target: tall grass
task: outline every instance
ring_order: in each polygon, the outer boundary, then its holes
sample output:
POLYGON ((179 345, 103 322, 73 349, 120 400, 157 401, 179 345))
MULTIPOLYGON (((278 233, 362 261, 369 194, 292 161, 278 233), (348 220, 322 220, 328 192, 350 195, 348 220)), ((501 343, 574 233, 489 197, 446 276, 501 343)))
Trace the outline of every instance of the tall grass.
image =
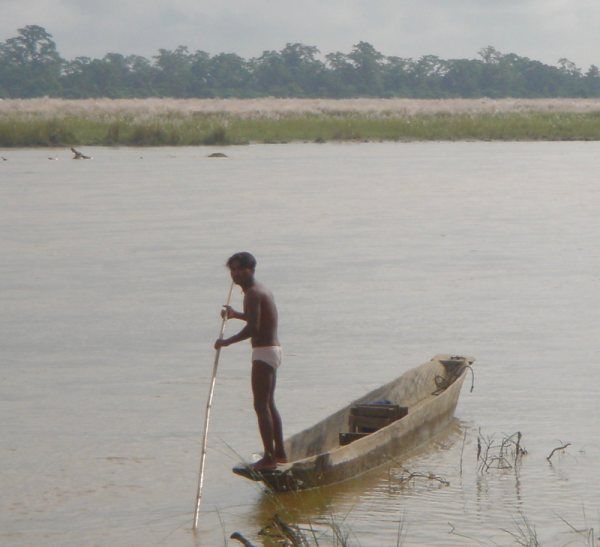
POLYGON ((251 117, 275 117, 285 115, 358 113, 378 116, 385 115, 408 115, 448 113, 459 114, 544 112, 548 113, 565 112, 583 113, 600 111, 600 99, 438 99, 377 99, 368 98, 346 99, 290 99, 268 98, 246 99, 166 99, 159 98, 141 99, 101 99, 69 100, 45 98, 32 99, 14 99, 0 100, 0 115, 15 113, 49 117, 74 115, 91 117, 129 115, 139 118, 148 118, 173 114, 186 115, 227 113, 234 116, 251 117))
POLYGON ((147 101, 60 101, 48 99, 27 101, 0 101, 0 146, 7 147, 81 145, 125 145, 148 146, 175 145, 222 145, 254 142, 263 143, 347 141, 506 140, 600 140, 600 101, 488 101, 451 100, 447 101, 356 100, 330 101, 305 100, 219 101, 177 101, 166 99, 162 103, 152 99, 147 101))

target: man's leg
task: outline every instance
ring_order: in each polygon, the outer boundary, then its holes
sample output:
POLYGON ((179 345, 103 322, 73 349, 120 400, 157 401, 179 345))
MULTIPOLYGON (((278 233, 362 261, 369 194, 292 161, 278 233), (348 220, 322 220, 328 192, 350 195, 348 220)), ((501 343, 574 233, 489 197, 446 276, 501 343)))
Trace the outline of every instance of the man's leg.
POLYGON ((269 365, 260 361, 253 361, 252 368, 252 388, 254 399, 254 406, 257 416, 259 429, 264 448, 264 457, 253 465, 256 467, 265 469, 274 468, 276 464, 274 441, 274 428, 273 417, 271 413, 271 402, 275 381, 275 370, 269 365))
POLYGON ((275 404, 274 393, 276 385, 276 373, 274 373, 272 385, 272 390, 270 394, 270 411, 273 425, 274 447, 275 452, 274 453, 277 463, 287 463, 287 458, 284 446, 282 423, 280 415, 275 404))

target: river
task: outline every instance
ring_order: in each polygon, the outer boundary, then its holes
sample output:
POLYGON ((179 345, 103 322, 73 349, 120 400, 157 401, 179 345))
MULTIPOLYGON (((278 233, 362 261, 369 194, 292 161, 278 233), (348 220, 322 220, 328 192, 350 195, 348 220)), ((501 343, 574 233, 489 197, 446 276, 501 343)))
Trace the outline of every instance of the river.
MULTIPOLYGON (((517 143, 461 142, 252 145, 222 149, 229 158, 208 158, 209 148, 86 148, 93 160, 72 161, 70 151, 47 149, 3 149, 0 164, 0 345, 2 352, 0 375, 0 542, 4 545, 221 545, 237 530, 258 544, 265 539, 257 534, 278 512, 322 545, 333 544, 336 529, 352 546, 506 544, 537 540, 544 545, 591 544, 600 534, 599 356, 600 352, 600 143, 517 143), (311 425, 357 397, 441 352, 475 356, 473 393, 465 380, 455 419, 448 431, 404 460, 339 486, 295 496, 270 496, 255 484, 231 474, 231 466, 260 449, 249 384, 249 347, 242 343, 222 351, 212 413, 200 530, 191 534, 204 412, 220 320, 218 314, 230 285, 225 260, 237 250, 250 250, 258 259, 257 278, 273 289, 279 309, 285 358, 278 377, 277 400, 287 436, 311 425), (496 442, 519 431, 526 452, 514 469, 482 469, 477 459, 477 436, 496 442), (407 472, 427 474, 403 481, 407 472), (570 445, 547 460, 553 448, 570 445)), ((234 291, 234 306, 240 307, 240 291, 234 291)), ((227 333, 242 326, 231 321, 227 333)))

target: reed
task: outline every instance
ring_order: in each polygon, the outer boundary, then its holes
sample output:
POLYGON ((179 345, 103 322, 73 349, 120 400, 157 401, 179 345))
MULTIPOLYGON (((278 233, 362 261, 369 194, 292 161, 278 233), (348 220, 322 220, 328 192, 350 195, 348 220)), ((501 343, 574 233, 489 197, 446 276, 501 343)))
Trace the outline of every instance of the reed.
POLYGON ((539 112, 544 113, 587 113, 600 111, 600 99, 486 99, 405 99, 401 98, 309 99, 264 98, 248 99, 183 99, 161 98, 135 99, 97 99, 75 100, 53 99, 48 97, 32 99, 12 99, 0 100, 0 115, 11 113, 27 114, 45 117, 65 116, 69 115, 95 117, 128 115, 140 119, 173 115, 192 116, 196 115, 228 113, 240 117, 275 117, 289 115, 334 115, 352 113, 375 116, 412 116, 422 114, 482 114, 539 112))
POLYGON ((270 108, 255 106, 253 110, 229 105, 229 110, 200 109, 157 107, 151 104, 144 107, 111 104, 112 108, 78 105, 67 111, 61 102, 44 107, 28 104, 7 108, 2 102, 0 106, 0 147, 101 145, 105 146, 222 145, 256 143, 355 141, 463 141, 467 140, 502 141, 544 140, 551 141, 574 140, 600 140, 600 109, 597 102, 595 111, 586 103, 586 107, 569 109, 516 107, 512 110, 500 104, 495 110, 483 106, 469 110, 458 102, 453 110, 439 100, 426 108, 421 104, 401 108, 396 104, 381 104, 378 111, 373 105, 358 103, 355 110, 348 110, 352 105, 339 104, 335 111, 330 104, 310 107, 300 102, 297 110, 284 109, 279 102, 270 108))

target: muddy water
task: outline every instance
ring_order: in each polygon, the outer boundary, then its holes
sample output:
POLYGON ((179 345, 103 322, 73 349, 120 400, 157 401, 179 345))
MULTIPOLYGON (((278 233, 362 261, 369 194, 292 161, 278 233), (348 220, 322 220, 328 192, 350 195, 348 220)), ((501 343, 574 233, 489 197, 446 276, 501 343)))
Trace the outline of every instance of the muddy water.
POLYGON ((600 533, 599 349, 600 267, 600 145, 596 143, 428 143, 424 144, 315 144, 251 146, 226 149, 229 159, 207 159, 208 149, 89 149, 93 161, 74 161, 63 150, 3 150, 0 165, 0 345, 2 353, 0 373, 0 543, 8 545, 220 545, 236 529, 258 543, 258 532, 280 511, 325 545, 333 542, 332 528, 359 545, 418 545, 509 544, 534 537, 547 545, 587 544, 600 533), (223 350, 213 409, 204 500, 198 536, 191 533, 204 408, 213 359, 211 344, 219 329, 217 312, 230 282, 222 265, 230 252, 251 249, 259 260, 257 276, 274 290, 280 311, 285 361, 278 378, 278 401, 287 434, 303 429, 353 399, 439 352, 475 355, 475 389, 466 381, 453 425, 444 435, 392 466, 323 492, 273 497, 229 472, 232 465, 260 449, 249 389, 249 348, 243 344, 223 350), (476 458, 478 434, 497 441, 520 430, 526 453, 517 469, 481 471, 476 458), (433 475, 450 483, 419 476, 406 482, 407 472, 433 475), (567 443, 571 446, 546 461, 553 448, 567 443))

